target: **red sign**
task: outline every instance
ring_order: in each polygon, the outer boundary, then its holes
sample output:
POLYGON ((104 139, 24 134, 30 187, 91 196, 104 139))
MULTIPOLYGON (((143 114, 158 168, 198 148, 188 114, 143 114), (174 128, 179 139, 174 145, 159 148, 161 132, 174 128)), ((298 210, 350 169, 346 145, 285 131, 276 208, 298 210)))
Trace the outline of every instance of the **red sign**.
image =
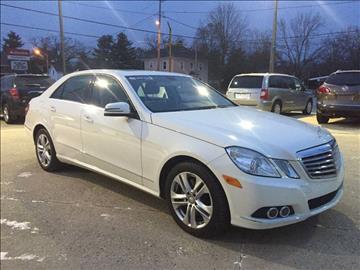
POLYGON ((30 51, 25 49, 7 49, 7 54, 10 55, 25 56, 30 56, 30 51))

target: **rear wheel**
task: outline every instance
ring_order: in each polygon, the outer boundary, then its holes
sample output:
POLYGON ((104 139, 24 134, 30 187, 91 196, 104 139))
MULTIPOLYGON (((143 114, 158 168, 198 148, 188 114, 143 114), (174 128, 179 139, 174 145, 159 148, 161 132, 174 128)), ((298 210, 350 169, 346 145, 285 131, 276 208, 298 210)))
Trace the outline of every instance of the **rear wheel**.
POLYGON ((321 124, 325 124, 329 122, 329 117, 325 116, 318 112, 316 116, 317 120, 318 123, 321 124))
POLYGON ((275 101, 272 107, 271 112, 273 112, 277 114, 281 114, 282 112, 282 105, 280 101, 275 101))
POLYGON ((3 118, 6 123, 9 124, 13 123, 15 121, 15 117, 12 115, 10 110, 8 104, 4 104, 3 107, 3 118))
POLYGON ((44 128, 42 128, 36 133, 35 144, 36 156, 41 167, 46 171, 54 171, 60 168, 61 166, 61 162, 57 159, 56 154, 56 152, 53 143, 49 134, 44 128))
POLYGON ((219 182, 207 168, 199 164, 190 162, 184 162, 175 166, 169 173, 167 177, 166 188, 166 197, 170 211, 175 221, 182 229, 191 234, 198 237, 210 237, 222 233, 230 225, 230 219, 229 210, 225 194, 219 182))
POLYGON ((313 107, 313 103, 312 100, 308 100, 304 109, 303 112, 304 115, 310 115, 312 111, 313 107))

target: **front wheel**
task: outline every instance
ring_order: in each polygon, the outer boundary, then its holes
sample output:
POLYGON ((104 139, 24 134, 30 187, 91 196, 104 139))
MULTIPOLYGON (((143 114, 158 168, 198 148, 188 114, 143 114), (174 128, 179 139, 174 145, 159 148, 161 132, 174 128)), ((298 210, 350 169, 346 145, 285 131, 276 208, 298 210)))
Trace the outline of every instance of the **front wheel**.
POLYGON ((13 123, 15 121, 15 117, 12 116, 14 115, 12 115, 10 110, 8 104, 4 104, 3 107, 3 118, 6 123, 9 124, 13 123))
POLYGON ((310 115, 312 111, 313 107, 313 103, 312 100, 308 100, 304 109, 303 112, 304 115, 310 115))
POLYGON ((185 231, 197 237, 209 237, 220 234, 230 225, 230 218, 229 209, 225 194, 220 184, 214 175, 205 166, 195 163, 185 162, 177 165, 171 170, 167 177, 166 188, 166 197, 170 211, 177 224, 185 231))
POLYGON ((48 132, 43 128, 42 128, 36 133, 35 144, 36 156, 41 167, 46 171, 54 171, 60 168, 61 164, 61 162, 57 159, 56 154, 55 148, 48 132))

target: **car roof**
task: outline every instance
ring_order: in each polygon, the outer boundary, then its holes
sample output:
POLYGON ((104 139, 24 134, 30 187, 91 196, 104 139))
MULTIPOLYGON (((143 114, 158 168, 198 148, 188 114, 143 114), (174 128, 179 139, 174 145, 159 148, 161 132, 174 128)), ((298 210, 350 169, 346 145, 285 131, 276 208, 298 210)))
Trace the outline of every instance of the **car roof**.
POLYGON ((127 70, 107 69, 92 69, 90 70, 78 71, 67 75, 72 75, 74 76, 83 74, 83 75, 87 74, 100 73, 124 77, 125 76, 147 76, 151 75, 156 76, 154 75, 171 76, 175 76, 192 77, 189 75, 184 74, 180 73, 168 72, 157 71, 139 70, 127 70))
POLYGON ((242 76, 271 76, 275 75, 278 76, 282 76, 295 77, 295 76, 287 74, 275 73, 241 73, 243 74, 238 74, 233 77, 242 76))
POLYGON ((331 74, 344 73, 352 73, 357 72, 355 73, 360 73, 360 70, 339 70, 331 74))

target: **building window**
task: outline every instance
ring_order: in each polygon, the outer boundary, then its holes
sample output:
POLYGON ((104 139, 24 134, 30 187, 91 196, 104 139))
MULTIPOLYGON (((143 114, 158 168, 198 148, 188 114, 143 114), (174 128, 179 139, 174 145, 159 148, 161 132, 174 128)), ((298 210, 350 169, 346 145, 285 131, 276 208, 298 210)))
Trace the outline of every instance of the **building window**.
POLYGON ((163 61, 163 69, 166 70, 167 68, 167 62, 165 61, 163 61))
POLYGON ((153 62, 150 62, 149 65, 150 69, 154 68, 153 67, 153 62))
POLYGON ((190 69, 193 70, 193 63, 190 63, 190 69))
POLYGON ((180 62, 180 69, 183 70, 184 70, 184 63, 182 62, 180 62))

